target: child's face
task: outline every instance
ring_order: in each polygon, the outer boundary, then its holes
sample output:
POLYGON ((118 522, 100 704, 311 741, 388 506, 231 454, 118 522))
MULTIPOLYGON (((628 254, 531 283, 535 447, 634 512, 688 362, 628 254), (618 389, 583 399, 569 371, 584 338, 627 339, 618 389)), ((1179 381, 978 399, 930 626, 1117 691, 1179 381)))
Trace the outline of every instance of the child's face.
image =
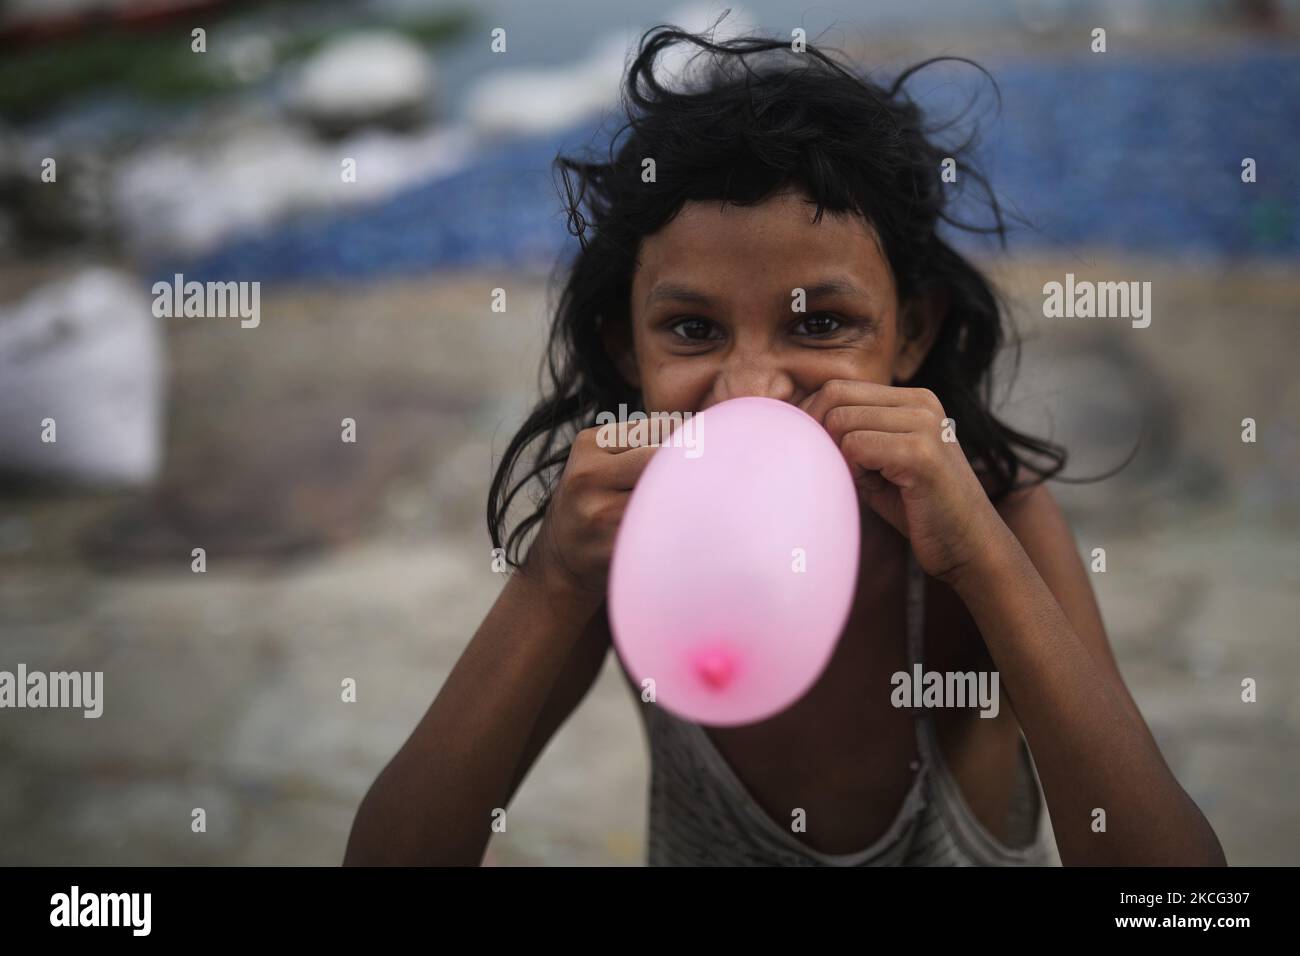
POLYGON ((927 313, 916 315, 920 334, 908 341, 900 328, 897 297, 891 271, 866 222, 859 217, 825 212, 820 223, 811 221, 815 209, 802 195, 786 192, 753 206, 720 206, 719 202, 689 202, 664 229, 643 241, 632 286, 631 319, 633 342, 609 341, 624 376, 641 389, 646 411, 698 412, 723 401, 741 396, 763 396, 797 404, 830 379, 850 379, 887 384, 907 381, 919 366, 938 326, 927 313), (794 311, 797 289, 804 290, 804 312, 794 311))

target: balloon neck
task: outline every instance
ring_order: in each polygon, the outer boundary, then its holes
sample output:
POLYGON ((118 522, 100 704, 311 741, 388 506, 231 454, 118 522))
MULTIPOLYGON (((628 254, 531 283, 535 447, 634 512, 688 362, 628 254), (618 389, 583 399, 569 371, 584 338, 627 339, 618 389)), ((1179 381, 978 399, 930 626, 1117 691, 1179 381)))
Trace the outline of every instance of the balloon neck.
POLYGON ((736 673, 738 661, 735 653, 726 648, 714 647, 697 652, 693 660, 695 672, 705 684, 716 690, 721 690, 731 683, 736 673))

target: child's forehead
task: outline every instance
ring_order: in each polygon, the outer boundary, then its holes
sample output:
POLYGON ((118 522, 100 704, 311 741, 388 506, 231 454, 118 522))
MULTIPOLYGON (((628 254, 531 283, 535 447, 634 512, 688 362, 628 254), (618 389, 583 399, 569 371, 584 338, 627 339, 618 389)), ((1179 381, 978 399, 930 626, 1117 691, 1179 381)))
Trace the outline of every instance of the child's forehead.
POLYGON ((842 277, 844 284, 865 289, 892 288, 892 276, 876 234, 861 216, 827 211, 814 222, 814 207, 796 196, 785 196, 749 206, 725 205, 717 201, 688 202, 674 220, 641 243, 633 278, 634 301, 641 306, 657 286, 668 285, 723 291, 764 285, 793 289, 842 277))

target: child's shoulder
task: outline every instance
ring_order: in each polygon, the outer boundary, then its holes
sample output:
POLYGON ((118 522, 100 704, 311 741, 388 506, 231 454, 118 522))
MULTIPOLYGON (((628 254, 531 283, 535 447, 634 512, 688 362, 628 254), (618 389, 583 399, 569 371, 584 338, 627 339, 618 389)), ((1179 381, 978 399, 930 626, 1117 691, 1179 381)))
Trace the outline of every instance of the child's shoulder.
POLYGON ((1021 466, 1016 475, 1013 490, 995 504, 996 510, 1038 566, 1037 554, 1047 555, 1065 550, 1076 552, 1077 546, 1072 529, 1062 509, 1046 483, 1037 480, 1033 474, 1021 466))
POLYGON ((1089 644, 1105 639, 1101 626, 1093 587, 1076 538, 1068 519, 1050 488, 1022 464, 1017 471, 1012 491, 995 503, 995 509, 1017 540, 1041 577, 1077 629, 1088 634, 1089 644))
MULTIPOLYGON (((1073 542, 1069 524, 1046 483, 1039 480, 1036 474, 1021 464, 1017 468, 1010 491, 994 504, 994 508, 1025 546, 1026 538, 1073 542)), ((977 475, 986 492, 990 494, 993 481, 985 471, 977 468, 977 475)))
POLYGON ((997 510, 1018 541, 1082 641, 1096 654, 1113 665, 1114 658, 1104 627, 1088 567, 1066 515, 1045 482, 1030 483, 1026 480, 1017 482, 1023 485, 996 505, 997 510))

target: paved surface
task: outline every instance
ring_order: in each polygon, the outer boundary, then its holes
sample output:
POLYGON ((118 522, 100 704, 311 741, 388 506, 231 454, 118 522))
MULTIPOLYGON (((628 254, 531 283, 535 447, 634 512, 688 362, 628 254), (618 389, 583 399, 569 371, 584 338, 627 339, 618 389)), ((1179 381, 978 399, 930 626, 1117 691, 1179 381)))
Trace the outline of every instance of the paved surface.
MULTIPOLYGON (((0 499, 0 668, 104 670, 106 713, 98 721, 59 711, 0 711, 0 863, 337 864, 363 790, 415 725, 499 590, 482 516, 492 448, 500 451, 530 398, 541 339, 542 283, 511 285, 508 315, 490 313, 487 294, 499 278, 459 276, 357 288, 264 294, 260 330, 205 319, 171 325, 168 470, 153 494, 5 491, 0 499), (337 441, 342 416, 358 419, 358 445, 337 441), (208 547, 208 573, 191 574, 189 549, 208 547), (192 808, 207 810, 207 833, 190 832, 192 808), (340 683, 355 678, 357 702, 341 701, 340 683)), ((1002 276, 1030 335, 1012 413, 1028 424, 1047 419, 1080 452, 1075 474, 1106 468, 1128 444, 1136 405, 1153 410, 1148 444, 1126 473, 1100 485, 1059 488, 1084 552, 1105 546, 1109 571, 1093 578, 1122 669, 1174 772, 1209 816, 1233 864, 1300 863, 1300 808, 1293 796, 1300 756, 1300 561, 1296 551, 1297 505, 1296 283, 1280 273, 1087 260, 1026 263, 1002 276), (1032 317, 1043 282, 1064 275, 1152 279, 1157 312, 1149 330, 1099 320, 1052 325, 1032 317), (1259 420, 1260 442, 1242 445, 1239 420, 1249 414, 1259 420), (1240 702, 1241 678, 1258 680, 1259 703, 1240 702)), ((647 763, 638 719, 610 661, 591 695, 543 755, 510 811, 508 833, 494 840, 488 860, 502 864, 638 864, 642 858, 647 763)))

